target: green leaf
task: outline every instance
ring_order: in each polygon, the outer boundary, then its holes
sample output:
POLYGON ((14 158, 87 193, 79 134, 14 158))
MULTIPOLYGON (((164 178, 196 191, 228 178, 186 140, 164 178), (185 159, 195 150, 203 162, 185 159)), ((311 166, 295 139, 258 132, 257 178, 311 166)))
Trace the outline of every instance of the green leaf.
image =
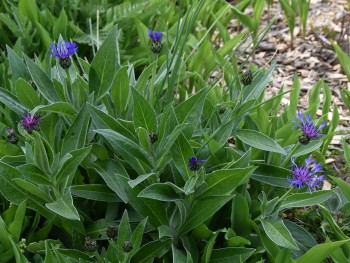
POLYGON ((57 170, 58 174, 56 176, 57 183, 62 183, 60 182, 65 181, 65 184, 69 183, 71 182, 76 171, 76 170, 81 163, 87 156, 90 152, 92 147, 91 145, 77 150, 72 151, 69 155, 71 156, 64 162, 64 163, 62 167, 58 172, 57 170))
POLYGON ((236 230, 235 231, 238 236, 247 236, 251 233, 250 218, 249 208, 247 199, 242 195, 237 193, 236 194, 233 198, 232 202, 231 217, 230 216, 231 222, 231 227, 236 230))
POLYGON ((20 236, 22 231, 22 227, 24 224, 25 215, 27 207, 27 200, 24 200, 18 207, 16 210, 16 215, 15 213, 14 219, 10 224, 8 228, 9 233, 13 236, 16 242, 20 241, 20 236))
POLYGON ((257 167, 248 167, 246 168, 242 168, 226 170, 218 170, 211 173, 206 176, 207 189, 197 197, 199 198, 222 195, 229 195, 234 191, 236 187, 242 184, 247 181, 257 167))
MULTIPOLYGON (((316 205, 324 202, 330 198, 331 198, 334 193, 334 191, 326 190, 324 191, 320 191, 309 193, 301 193, 293 194, 289 196, 283 201, 281 205, 280 210, 288 208, 297 207, 303 207, 316 205)), ((350 186, 349 189, 350 191, 350 186)))
POLYGON ((153 241, 150 242, 141 247, 137 252, 131 259, 131 263, 150 263, 155 262, 152 260, 156 257, 160 258, 166 253, 170 250, 172 241, 170 240, 172 239, 168 239, 164 241, 163 242, 159 240, 153 241))
POLYGON ((120 174, 124 176, 128 176, 123 166, 114 160, 98 160, 93 163, 89 166, 92 168, 98 173, 100 174, 100 175, 106 183, 108 187, 112 190, 122 199, 124 203, 128 203, 128 198, 125 190, 119 182, 119 178, 115 174, 120 174))
POLYGON ((36 112, 52 112, 66 115, 74 117, 76 115, 76 111, 72 105, 66 102, 56 102, 48 105, 40 105, 36 107, 32 110, 33 114, 36 112))
POLYGON ((188 169, 189 162, 189 158, 193 157, 194 155, 191 145, 185 137, 181 134, 179 136, 171 148, 171 154, 176 167, 179 171, 185 181, 187 181, 190 176, 191 173, 189 167, 188 169))
POLYGON ((146 217, 138 224, 133 233, 131 239, 131 243, 133 247, 133 249, 131 252, 131 256, 135 254, 139 249, 141 245, 143 237, 144 230, 148 219, 148 217, 146 217))
POLYGON ((39 104, 39 101, 38 96, 34 89, 33 88, 29 83, 22 79, 18 79, 16 82, 16 94, 18 99, 23 105, 29 109, 32 109, 39 104))
POLYGON ((51 203, 46 203, 45 206, 52 211, 57 214, 65 218, 72 220, 80 220, 79 214, 73 204, 73 200, 71 194, 70 189, 69 189, 59 198, 55 201, 51 203))
POLYGON ((137 129, 138 127, 142 127, 146 129, 149 133, 152 132, 157 132, 157 125, 156 114, 154 110, 150 104, 139 92, 134 89, 132 89, 132 91, 134 102, 133 120, 134 124, 134 128, 137 129))
POLYGON ((211 253, 211 255, 209 263, 237 263, 246 262, 247 259, 254 253, 255 249, 251 248, 241 248, 231 247, 229 248, 213 249, 211 253))
POLYGON ((169 201, 167 202, 181 200, 181 196, 179 194, 174 188, 172 185, 165 183, 155 183, 147 187, 139 193, 138 197, 153 199, 161 201, 169 201))
POLYGON ((116 25, 110 32, 96 54, 91 64, 89 75, 89 89, 90 93, 95 92, 96 96, 96 101, 100 100, 109 90, 114 78, 117 68, 117 44, 118 26, 116 25))
POLYGON ((282 247, 298 250, 299 249, 296 244, 291 234, 284 224, 282 220, 273 221, 263 220, 262 219, 260 220, 265 231, 267 235, 273 242, 282 247))
POLYGON ((90 114, 92 118, 94 125, 100 129, 110 129, 115 131, 135 142, 137 142, 137 140, 135 136, 121 123, 120 122, 101 110, 90 104, 88 104, 90 114))
POLYGON ((126 108, 128 102, 130 90, 129 87, 129 78, 127 70, 127 66, 119 69, 113 81, 111 88, 110 94, 113 102, 119 114, 120 114, 127 109, 126 108))
POLYGON ((46 193, 37 186, 34 184, 28 181, 26 181, 20 178, 14 178, 13 181, 24 190, 33 195, 39 198, 43 201, 47 202, 51 202, 52 201, 46 193))
POLYGON ((322 144, 324 142, 321 140, 316 140, 309 142, 307 145, 303 145, 301 144, 293 155, 293 157, 296 157, 308 154, 309 153, 316 151, 322 144))
POLYGON ((342 67, 342 68, 346 75, 349 81, 350 81, 350 58, 347 53, 346 53, 342 50, 340 46, 334 43, 333 46, 333 47, 335 50, 339 61, 342 67))
POLYGON ((62 144, 62 149, 61 151, 62 155, 66 155, 65 154, 85 146, 88 130, 90 117, 87 109, 87 105, 85 104, 81 109, 71 126, 69 128, 66 134, 62 144))
POLYGON ((25 80, 30 80, 31 78, 30 74, 25 64, 22 60, 10 47, 6 45, 7 52, 10 65, 13 77, 13 78, 15 81, 19 79, 19 78, 23 78, 25 80))
MULTIPOLYGON (((117 244, 119 248, 122 248, 125 241, 129 241, 130 243, 130 239, 132 234, 129 222, 129 219, 128 214, 126 208, 123 213, 122 218, 119 225, 118 230, 117 244)), ((117 256, 122 259, 123 255, 122 255, 117 256)))
POLYGON ((235 131, 235 135, 241 140, 245 143, 255 148, 261 149, 261 150, 279 153, 287 155, 286 154, 286 153, 282 147, 273 140, 267 136, 259 132, 253 130, 243 129, 239 129, 235 131))
POLYGON ((131 188, 133 188, 150 177, 152 177, 150 176, 156 177, 157 174, 155 173, 147 173, 149 174, 139 175, 136 179, 128 181, 128 185, 129 184, 131 188))
POLYGON ((108 203, 111 202, 119 202, 121 201, 119 197, 113 192, 112 192, 108 186, 100 184, 90 184, 86 185, 75 185, 71 187, 71 191, 72 195, 86 199, 104 202, 108 203))
POLYGON ((114 131, 105 129, 99 129, 94 131, 99 134, 100 134, 107 139, 107 140, 123 157, 139 174, 145 174, 150 171, 150 163, 148 155, 141 147, 134 142, 130 140, 124 136, 114 131))
POLYGON ((41 68, 37 65, 29 58, 25 55, 25 60, 29 70, 32 79, 36 85, 41 94, 45 97, 45 99, 51 102, 58 101, 59 101, 58 95, 57 94, 53 83, 51 80, 41 68))
POLYGON ((317 262, 321 262, 327 257, 334 251, 343 245, 350 242, 350 240, 346 240, 342 241, 338 241, 329 243, 322 244, 319 244, 315 246, 308 251, 302 256, 296 259, 296 263, 302 263, 317 262))
POLYGON ((62 9, 60 15, 56 21, 55 22, 53 26, 52 32, 55 39, 58 39, 62 33, 63 38, 66 38, 66 34, 67 24, 68 20, 67 15, 64 9, 62 9))
POLYGON ((178 124, 174 129, 171 133, 171 134, 166 137, 163 138, 159 144, 157 149, 159 152, 157 156, 157 162, 156 166, 157 168, 161 168, 166 165, 165 164, 169 162, 170 160, 164 158, 169 154, 169 152, 172 146, 176 140, 180 135, 186 128, 188 124, 178 124))
POLYGON ((179 236, 183 235, 194 228, 208 219, 212 216, 223 206, 230 200, 232 199, 233 195, 227 195, 225 196, 212 196, 198 200, 194 201, 188 212, 186 220, 181 226, 178 231, 179 236))
POLYGON ((333 176, 330 176, 335 182, 339 187, 341 191, 341 192, 349 203, 350 201, 350 185, 341 179, 333 176))
POLYGON ((281 167, 259 163, 258 168, 256 169, 251 177, 253 179, 270 185, 280 187, 289 188, 290 184, 287 179, 288 176, 291 176, 291 170, 287 169, 281 167))
POLYGON ((209 88, 203 88, 193 96, 183 102, 174 109, 177 119, 179 124, 185 123, 189 124, 185 132, 184 130, 184 134, 186 138, 190 138, 195 128, 199 122, 201 117, 204 103, 209 90, 207 89, 209 88))
POLYGON ((13 111, 19 115, 23 115, 24 113, 25 112, 29 110, 21 104, 15 96, 8 91, 2 88, 0 88, 0 102, 2 102, 3 103, 13 111))
POLYGON ((214 245, 216 241, 216 239, 219 233, 216 233, 207 243, 204 249, 203 255, 202 256, 201 263, 209 263, 210 258, 213 250, 214 245))

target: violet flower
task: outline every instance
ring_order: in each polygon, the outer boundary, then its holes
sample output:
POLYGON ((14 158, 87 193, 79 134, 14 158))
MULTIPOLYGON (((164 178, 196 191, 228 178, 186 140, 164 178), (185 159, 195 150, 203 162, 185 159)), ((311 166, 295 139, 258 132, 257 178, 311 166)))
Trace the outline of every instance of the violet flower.
POLYGON ((32 115, 28 112, 27 111, 21 120, 20 123, 23 128, 30 134, 34 131, 38 130, 39 129, 39 125, 41 118, 41 116, 36 114, 32 115))
POLYGON ((326 123, 324 122, 321 123, 320 126, 317 126, 314 121, 311 120, 311 116, 310 114, 306 115, 299 112, 298 113, 293 121, 296 125, 292 128, 294 129, 297 127, 301 129, 302 133, 302 134, 299 138, 299 142, 302 144, 307 144, 309 143, 311 139, 317 139, 322 136, 324 135, 319 132, 326 126, 326 123))
POLYGON ((321 168, 322 164, 313 159, 310 155, 305 161, 305 165, 301 166, 299 166, 294 162, 294 158, 291 159, 293 166, 291 171, 292 173, 292 180, 289 176, 287 180, 291 183, 290 187, 295 187, 299 189, 304 187, 306 186, 309 188, 310 192, 315 191, 320 187, 319 183, 323 183, 324 179, 325 179, 324 175, 319 175, 319 173, 323 173, 323 172, 321 168))

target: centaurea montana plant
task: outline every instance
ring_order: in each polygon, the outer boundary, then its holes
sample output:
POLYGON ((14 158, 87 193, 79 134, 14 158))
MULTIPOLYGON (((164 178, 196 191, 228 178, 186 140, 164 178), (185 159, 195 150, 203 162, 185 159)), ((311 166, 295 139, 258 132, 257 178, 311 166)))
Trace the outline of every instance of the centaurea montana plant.
POLYGON ((319 188, 321 188, 319 184, 323 183, 324 179, 324 175, 318 175, 323 172, 321 168, 322 164, 313 159, 310 155, 309 157, 305 159, 305 165, 299 166, 295 163, 294 158, 291 159, 292 163, 292 167, 293 166, 291 170, 292 174, 292 178, 288 177, 288 181, 291 183, 290 187, 295 187, 299 189, 304 187, 306 186, 309 188, 310 192, 315 191, 319 188))
POLYGON ((158 52, 159 54, 162 48, 162 42, 161 44, 162 36, 162 32, 157 32, 156 30, 153 34, 153 32, 151 29, 148 31, 148 35, 152 41, 151 49, 153 53, 157 54, 158 52))
POLYGON ((71 66, 71 61, 70 56, 77 52, 77 44, 73 42, 63 41, 61 41, 56 44, 53 44, 50 46, 51 48, 50 54, 55 57, 59 58, 59 63, 63 69, 67 69, 71 66))
POLYGON ((297 127, 301 129, 302 133, 302 134, 299 138, 299 142, 302 144, 307 144, 313 139, 317 139, 323 135, 319 132, 326 126, 326 122, 322 122, 318 127, 315 123, 315 121, 311 120, 311 116, 309 113, 306 117, 304 113, 298 112, 298 113, 293 121, 296 125, 292 129, 298 128, 297 127))

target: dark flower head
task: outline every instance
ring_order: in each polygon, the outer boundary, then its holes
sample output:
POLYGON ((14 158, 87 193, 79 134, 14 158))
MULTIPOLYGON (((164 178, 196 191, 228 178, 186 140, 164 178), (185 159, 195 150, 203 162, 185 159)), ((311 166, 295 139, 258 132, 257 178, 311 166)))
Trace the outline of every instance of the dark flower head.
POLYGON ((60 59, 64 59, 69 57, 75 53, 77 52, 77 44, 73 42, 61 41, 56 44, 53 44, 50 46, 51 48, 50 54, 60 59))
POLYGON ((320 130, 324 128, 326 126, 326 122, 322 122, 320 126, 317 126, 314 121, 311 120, 311 116, 310 114, 306 115, 299 112, 298 113, 293 121, 296 125, 293 128, 294 130, 297 126, 301 129, 302 133, 299 140, 301 144, 308 144, 311 139, 317 139, 322 136, 324 134, 320 134, 320 130))
POLYGON ((133 247, 130 241, 126 240, 128 241, 124 241, 122 249, 123 249, 123 251, 128 253, 129 252, 133 249, 133 247))
POLYGON ((318 187, 319 188, 320 188, 319 183, 323 183, 324 179, 324 175, 318 175, 319 173, 323 173, 322 169, 321 168, 321 163, 317 163, 315 159, 314 161, 310 155, 305 161, 305 165, 301 166, 299 166, 295 163, 293 158, 291 159, 293 164, 292 170, 291 170, 293 178, 291 180, 288 176, 288 181, 291 182, 291 187, 302 188, 306 185, 309 189, 311 191, 316 191, 318 187))
POLYGON ((15 135, 15 133, 13 129, 14 128, 7 128, 6 132, 7 134, 7 136, 11 136, 15 135))
POLYGON ((253 79, 253 74, 251 70, 249 68, 246 72, 242 73, 241 78, 242 83, 245 85, 247 85, 251 84, 251 83, 253 79))
POLYGON ((189 169, 193 171, 196 171, 200 169, 201 162, 202 163, 206 162, 206 160, 200 160, 195 157, 191 157, 189 160, 189 169))
POLYGON ((6 132, 7 136, 7 142, 8 142, 12 144, 16 144, 18 143, 18 139, 17 135, 14 131, 13 128, 7 128, 6 132))
POLYGON ((91 239, 88 235, 86 238, 85 236, 85 242, 84 247, 87 252, 93 252, 97 250, 98 246, 96 240, 91 239))
POLYGON ((34 131, 39 129, 39 125, 41 118, 41 116, 36 114, 32 115, 28 112, 27 111, 21 120, 20 123, 25 130, 30 134, 34 131))
POLYGON ((115 226, 114 226, 111 225, 107 227, 106 233, 109 238, 113 239, 115 238, 117 234, 117 230, 115 226))
POLYGON ((151 29, 148 31, 148 35, 152 40, 154 42, 161 42, 162 38, 162 32, 156 32, 155 30, 154 34, 151 29))

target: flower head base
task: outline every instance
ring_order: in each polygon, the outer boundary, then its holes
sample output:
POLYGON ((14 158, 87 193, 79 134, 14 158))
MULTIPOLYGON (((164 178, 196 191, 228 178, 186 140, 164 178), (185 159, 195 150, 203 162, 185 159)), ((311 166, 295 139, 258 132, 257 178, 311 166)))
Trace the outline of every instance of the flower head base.
POLYGON ((17 135, 14 131, 13 128, 7 128, 6 132, 7 136, 7 142, 8 142, 12 144, 16 144, 18 143, 18 139, 17 135))
POLYGON ((249 68, 247 71, 242 74, 241 79, 242 83, 245 85, 250 85, 252 81, 253 77, 252 71, 249 68))
POLYGON ((311 120, 311 116, 310 114, 306 115, 299 112, 298 113, 293 121, 296 125, 293 128, 299 127, 301 129, 302 133, 302 134, 299 138, 299 142, 302 144, 307 144, 309 143, 311 139, 317 139, 323 135, 324 134, 320 134, 320 130, 324 128, 326 126, 326 122, 322 122, 320 126, 317 126, 314 121, 311 120))
POLYGON ((151 29, 148 32, 148 36, 151 38, 152 42, 151 48, 152 52, 156 54, 156 53, 160 53, 160 52, 162 48, 162 42, 161 44, 162 36, 162 32, 156 32, 155 30, 154 34, 151 29))
POLYGON ((86 238, 85 236, 85 242, 84 247, 87 252, 93 252, 97 250, 98 246, 96 240, 91 239, 88 235, 86 238))
POLYGON ((34 131, 39 129, 39 125, 41 118, 41 116, 36 114, 32 115, 28 112, 27 111, 20 122, 21 126, 30 134, 34 131))
POLYGON ((319 188, 320 188, 319 183, 323 183, 324 179, 324 175, 319 175, 318 177, 318 173, 322 173, 321 167, 321 163, 318 163, 309 156, 305 161, 305 165, 301 166, 296 165, 293 158, 292 159, 293 166, 292 171, 291 169, 293 178, 291 180, 288 176, 288 181, 291 182, 291 187, 293 186, 300 189, 306 186, 309 188, 310 192, 315 191, 319 188))
POLYGON ((205 160, 200 160, 195 157, 191 157, 189 160, 189 169, 193 171, 196 171, 200 169, 201 163, 203 163, 207 161, 205 160))
POLYGON ((62 68, 65 69, 69 68, 71 64, 70 56, 77 52, 77 44, 73 42, 62 41, 55 44, 50 45, 51 49, 50 54, 55 57, 59 58, 59 62, 62 68))

